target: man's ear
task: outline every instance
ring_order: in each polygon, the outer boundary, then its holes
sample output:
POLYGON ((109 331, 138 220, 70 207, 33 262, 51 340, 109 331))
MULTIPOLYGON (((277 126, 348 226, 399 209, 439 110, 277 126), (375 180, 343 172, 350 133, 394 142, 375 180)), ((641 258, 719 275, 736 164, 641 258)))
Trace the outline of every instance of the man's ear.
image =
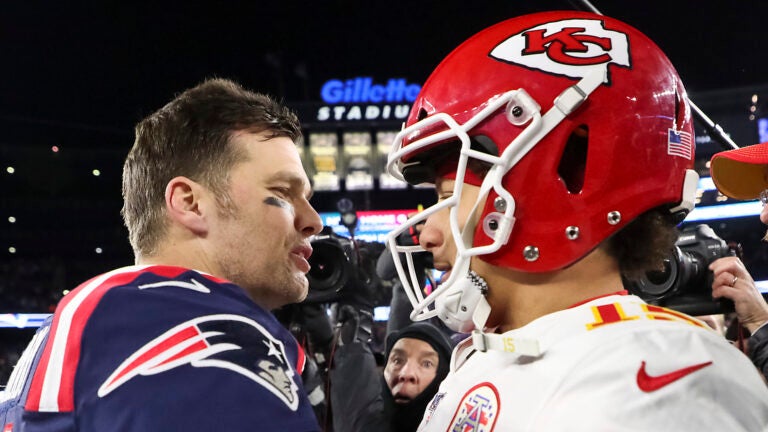
POLYGON ((180 225, 185 227, 196 234, 202 234, 208 231, 207 222, 203 210, 205 206, 200 203, 203 198, 206 190, 203 186, 192 180, 186 177, 179 176, 170 180, 166 186, 165 195, 165 201, 167 213, 169 218, 180 225))

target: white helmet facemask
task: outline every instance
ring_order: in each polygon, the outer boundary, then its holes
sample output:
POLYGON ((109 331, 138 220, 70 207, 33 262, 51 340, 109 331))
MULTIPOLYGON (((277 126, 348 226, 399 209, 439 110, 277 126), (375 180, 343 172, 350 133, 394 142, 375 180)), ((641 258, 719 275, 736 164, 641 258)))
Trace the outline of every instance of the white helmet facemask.
POLYGON ((483 330, 491 309, 485 298, 487 288, 484 281, 470 269, 471 257, 497 252, 507 242, 514 225, 515 199, 502 185, 503 176, 545 136, 569 114, 575 110, 605 79, 605 69, 595 69, 576 84, 565 89, 554 101, 554 106, 542 116, 540 105, 522 89, 514 90, 492 97, 481 110, 464 124, 460 124, 446 113, 437 113, 404 129, 396 136, 388 159, 387 170, 394 177, 404 181, 403 170, 408 167, 408 156, 433 144, 459 140, 460 144, 459 156, 454 187, 452 195, 414 216, 388 235, 387 242, 404 289, 414 308, 410 319, 418 321, 438 316, 453 330, 466 333, 475 329, 483 330), (456 253, 449 278, 426 296, 415 269, 413 254, 427 252, 420 245, 404 246, 396 243, 399 235, 444 209, 448 209, 451 234, 456 246, 456 253), (470 130, 500 109, 504 109, 504 113, 511 124, 524 129, 498 157, 471 148, 470 130), (466 171, 469 159, 475 159, 491 165, 480 186, 479 193, 466 221, 459 221, 459 205, 463 190, 466 171), (418 131, 432 128, 440 123, 448 129, 414 141, 403 147, 403 140, 418 131), (483 231, 494 242, 484 246, 472 246, 477 225, 482 223, 483 231), (494 210, 479 220, 478 216, 492 190, 498 196, 494 202, 494 210))

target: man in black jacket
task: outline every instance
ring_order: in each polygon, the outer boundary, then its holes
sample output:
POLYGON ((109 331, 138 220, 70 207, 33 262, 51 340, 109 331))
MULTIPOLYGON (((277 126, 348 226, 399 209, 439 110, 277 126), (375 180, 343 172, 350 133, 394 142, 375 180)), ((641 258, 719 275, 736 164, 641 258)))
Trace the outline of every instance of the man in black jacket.
POLYGON ((378 370, 364 331, 365 325, 359 325, 362 314, 347 320, 345 325, 353 327, 353 331, 341 333, 340 346, 334 356, 334 365, 330 372, 331 390, 331 402, 335 432, 370 431, 415 431, 421 421, 427 405, 437 392, 440 384, 448 373, 451 353, 451 344, 448 338, 432 324, 424 322, 414 323, 389 334, 386 341, 386 364, 383 374, 378 370))

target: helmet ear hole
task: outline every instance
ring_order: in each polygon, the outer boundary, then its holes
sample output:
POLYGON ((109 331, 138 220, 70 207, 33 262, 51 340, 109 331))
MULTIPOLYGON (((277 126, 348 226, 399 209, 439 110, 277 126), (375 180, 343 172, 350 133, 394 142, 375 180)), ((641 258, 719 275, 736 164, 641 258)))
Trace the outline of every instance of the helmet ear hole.
POLYGON ((563 182, 570 193, 575 194, 581 192, 584 182, 587 155, 588 151, 588 127, 585 125, 581 125, 574 129, 569 138, 563 151, 558 168, 558 173, 560 178, 563 182))
POLYGON ((420 121, 428 117, 428 115, 427 111, 423 108, 420 108, 417 115, 417 121, 420 121))
POLYGON ((685 109, 686 105, 682 102, 682 96, 678 88, 675 91, 675 102, 674 106, 675 114, 675 128, 677 129, 681 127, 684 123, 685 117, 685 109))

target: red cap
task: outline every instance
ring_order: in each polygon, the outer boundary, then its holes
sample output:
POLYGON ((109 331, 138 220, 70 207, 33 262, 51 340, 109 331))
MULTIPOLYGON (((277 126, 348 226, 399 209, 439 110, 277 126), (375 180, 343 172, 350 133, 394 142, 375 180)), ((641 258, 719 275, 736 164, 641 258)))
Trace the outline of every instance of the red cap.
POLYGON ((768 142, 766 142, 733 150, 725 151, 713 155, 710 165, 710 170, 712 178, 719 191, 728 197, 743 200, 750 200, 758 198, 760 193, 768 188, 768 142))

